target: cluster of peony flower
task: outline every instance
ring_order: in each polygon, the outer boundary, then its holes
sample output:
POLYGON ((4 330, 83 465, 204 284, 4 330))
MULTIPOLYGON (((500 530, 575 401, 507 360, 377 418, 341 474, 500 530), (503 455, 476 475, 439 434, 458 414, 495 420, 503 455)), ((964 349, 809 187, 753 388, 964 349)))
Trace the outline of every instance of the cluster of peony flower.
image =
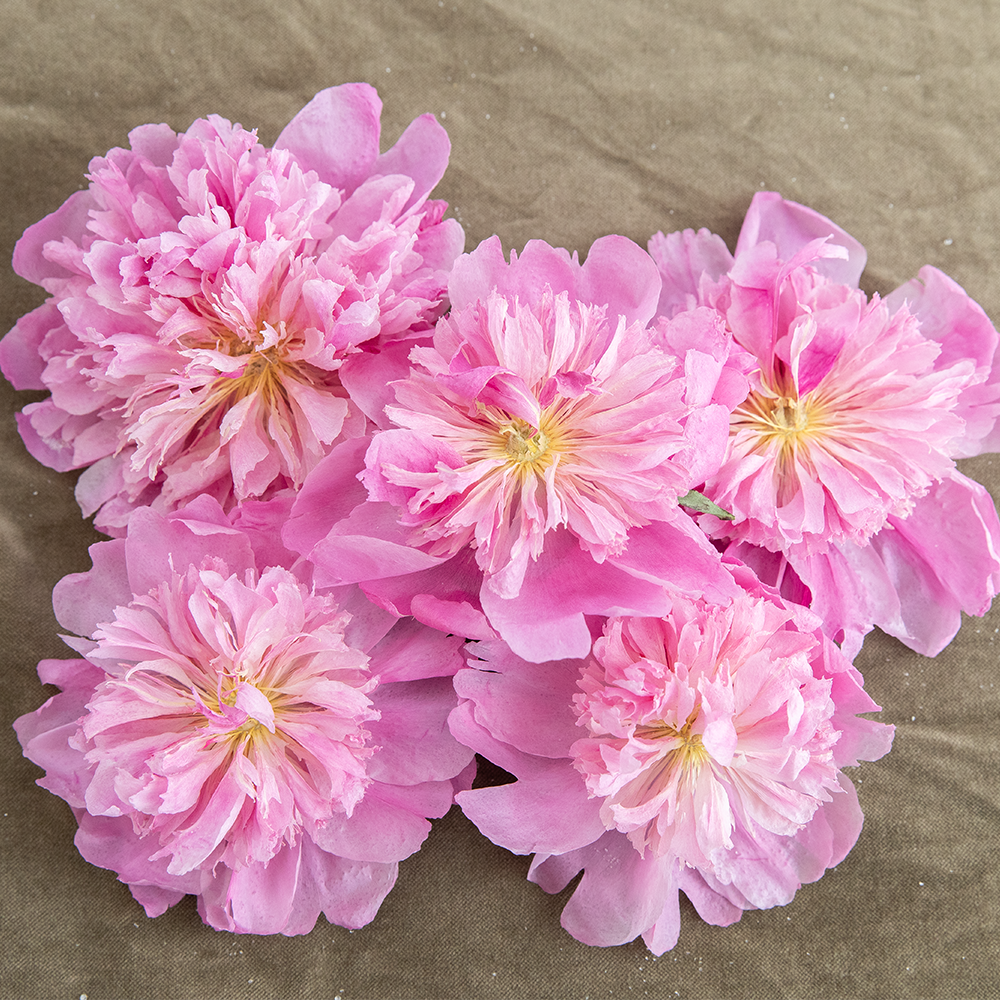
POLYGON ((14 266, 52 295, 0 343, 0 365, 17 388, 49 388, 52 397, 24 408, 19 427, 31 454, 60 471, 83 467, 77 498, 111 539, 92 547, 93 570, 63 579, 53 601, 79 659, 41 662, 39 676, 62 691, 16 725, 26 754, 47 771, 38 783, 68 801, 78 821, 77 848, 91 863, 114 870, 152 917, 191 892, 206 923, 236 932, 304 934, 320 915, 349 928, 370 922, 406 858, 454 801, 493 842, 533 858, 528 878, 554 893, 585 872, 563 913, 563 927, 586 944, 617 945, 640 935, 657 955, 677 943, 681 890, 709 923, 730 924, 746 909, 780 905, 845 857, 862 829, 856 793, 841 769, 887 753, 893 728, 858 716, 877 710, 851 660, 875 624, 928 656, 951 641, 963 611, 982 615, 1000 586, 1000 521, 989 495, 954 464, 1000 443, 999 337, 983 311, 934 268, 883 300, 857 290, 865 251, 827 218, 768 192, 754 197, 734 254, 707 230, 655 235, 647 252, 619 235, 596 240, 584 260, 536 240, 507 260, 496 237, 462 256, 462 231, 428 195, 447 165, 448 139, 431 115, 417 119, 389 152, 379 154, 379 98, 360 83, 319 93, 267 150, 240 128, 214 116, 181 134, 148 125, 91 167, 91 185, 23 236, 14 266), (474 753, 511 773, 508 784, 474 787, 474 753))

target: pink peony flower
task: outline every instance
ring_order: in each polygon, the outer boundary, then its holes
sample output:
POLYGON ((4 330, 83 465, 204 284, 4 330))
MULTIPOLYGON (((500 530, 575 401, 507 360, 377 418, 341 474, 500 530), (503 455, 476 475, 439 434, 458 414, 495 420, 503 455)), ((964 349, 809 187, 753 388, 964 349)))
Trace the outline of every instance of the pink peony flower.
POLYGON ((449 675, 460 666, 459 641, 411 623, 397 623, 351 589, 325 595, 306 585, 299 570, 255 564, 253 536, 233 524, 216 502, 205 497, 165 518, 150 510, 134 512, 126 538, 93 546, 94 569, 61 580, 53 599, 61 623, 86 638, 68 640, 85 659, 41 662, 39 676, 63 691, 15 724, 26 755, 48 772, 38 783, 68 801, 78 819, 77 847, 89 862, 115 871, 152 917, 190 893, 197 894, 200 914, 212 927, 239 932, 299 934, 310 931, 321 911, 334 923, 356 928, 370 921, 396 879, 398 861, 417 850, 430 828, 427 817, 442 816, 452 801, 455 777, 469 765, 471 754, 448 734, 445 717, 455 702, 449 675))
POLYGON ((586 653, 591 641, 583 614, 622 611, 664 613, 669 605, 662 586, 667 581, 724 596, 733 588, 714 553, 678 506, 678 499, 714 470, 722 456, 731 409, 746 394, 746 379, 727 363, 730 345, 716 314, 707 309, 655 331, 647 327, 660 291, 653 261, 621 236, 597 240, 582 266, 566 252, 534 240, 508 264, 495 237, 456 263, 448 288, 453 312, 437 324, 432 345, 412 349, 413 372, 393 384, 397 402, 384 411, 397 426, 374 435, 362 477, 370 505, 327 532, 317 532, 313 498, 347 490, 342 459, 319 467, 292 519, 286 542, 315 560, 331 581, 360 581, 377 602, 416 614, 413 598, 432 598, 432 625, 462 632, 441 604, 461 605, 478 618, 477 635, 497 633, 531 661, 586 653), (380 587, 377 581, 426 571, 431 577, 380 587), (476 565, 466 589, 454 583, 469 576, 470 552, 476 565), (377 549, 361 541, 367 536, 379 539, 377 549))
POLYGON ((443 310, 447 271, 464 244, 460 225, 441 216, 446 205, 426 199, 446 168, 449 140, 432 115, 416 118, 393 148, 379 156, 379 100, 371 86, 350 84, 320 92, 286 127, 273 150, 260 145, 255 134, 214 115, 178 135, 164 125, 146 125, 130 133, 131 150, 116 149, 90 163, 90 185, 25 233, 14 252, 15 270, 51 293, 47 303, 21 319, 0 346, 2 370, 17 388, 50 389, 50 399, 28 405, 18 420, 23 439, 34 457, 60 471, 88 466, 77 489, 85 514, 99 510, 96 524, 119 535, 136 505, 175 509, 204 491, 227 507, 298 485, 337 441, 366 431, 365 401, 352 398, 349 385, 383 380, 382 368, 406 345, 395 343, 426 333, 443 310))
POLYGON ((674 947, 679 931, 678 890, 684 891, 706 921, 727 926, 745 910, 786 904, 800 887, 843 859, 858 837, 863 820, 853 787, 839 769, 882 756, 891 746, 892 728, 856 716, 878 708, 864 692, 860 675, 818 629, 818 620, 804 609, 784 604, 742 568, 733 570, 749 588, 726 607, 678 596, 668 618, 609 618, 589 660, 528 665, 498 642, 473 646, 479 660, 455 676, 460 703, 451 716, 452 731, 461 740, 517 777, 514 783, 460 792, 457 799, 467 815, 490 840, 517 853, 535 853, 528 877, 548 892, 560 892, 582 868, 585 873, 562 913, 562 926, 585 944, 618 945, 640 935, 656 955, 674 947))
POLYGON ((999 337, 989 320, 964 291, 932 267, 883 301, 876 295, 869 302, 856 285, 866 257, 858 244, 821 215, 769 193, 755 195, 733 259, 707 231, 653 237, 650 248, 672 293, 661 296, 661 310, 676 317, 686 308, 712 305, 722 314, 737 343, 755 356, 759 370, 748 396, 733 412, 726 459, 703 487, 712 500, 736 516, 730 523, 706 516, 702 525, 789 597, 812 602, 828 629, 853 654, 873 623, 929 656, 941 650, 958 630, 961 610, 982 615, 1000 584, 1000 523, 987 492, 957 471, 954 460, 1000 444, 1000 376, 991 368, 999 337))

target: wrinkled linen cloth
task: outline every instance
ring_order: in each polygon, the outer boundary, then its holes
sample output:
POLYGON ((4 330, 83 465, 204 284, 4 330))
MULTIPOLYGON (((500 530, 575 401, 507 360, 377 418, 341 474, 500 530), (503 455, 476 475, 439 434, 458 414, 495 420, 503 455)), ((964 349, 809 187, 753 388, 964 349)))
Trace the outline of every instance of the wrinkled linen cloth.
MULTIPOLYGON (((506 0, 411 0, 373 4, 310 0, 297 4, 180 0, 175 4, 7 0, 0 11, 0 257, 7 262, 20 233, 84 185, 88 160, 120 144, 137 124, 165 122, 178 131, 212 112, 242 123, 273 145, 284 123, 320 88, 346 81, 368 81, 381 93, 384 148, 419 114, 433 111, 452 139, 451 165, 436 193, 466 229, 468 251, 493 234, 518 250, 531 238, 584 252, 597 237, 617 232, 643 245, 654 232, 707 227, 733 245, 753 193, 770 189, 833 218, 869 251, 862 289, 885 294, 931 263, 962 284, 996 322, 1000 317, 1000 200, 997 196, 1000 25, 987 5, 853 0, 827 5, 771 0, 506 0)), ((996 860, 1000 834, 1000 673, 997 668, 1000 607, 966 624, 936 659, 927 659, 875 631, 855 661, 897 737, 890 755, 853 773, 866 819, 858 844, 846 860, 784 907, 747 913, 730 928, 708 926, 683 902, 679 945, 655 961, 640 941, 604 950, 579 944, 558 926, 568 892, 550 897, 525 880, 528 863, 484 840, 456 808, 437 822, 422 852, 402 863, 396 888, 372 923, 356 933, 323 922, 303 938, 233 936, 203 926, 191 897, 152 921, 110 872, 87 865, 73 846, 75 822, 65 803, 32 784, 41 771, 23 758, 9 723, 45 700, 34 669, 39 658, 67 658, 50 605, 57 579, 90 567, 87 546, 100 539, 72 499, 76 474, 57 474, 29 458, 15 430, 13 413, 42 394, 17 392, 0 384, 0 649, 3 689, 0 911, 5 957, 0 990, 6 996, 477 998, 666 996, 699 997, 987 997, 1000 981, 1000 900, 996 860)), ((5 331, 44 296, 3 264, 0 270, 0 328, 5 331)), ((998 495, 1000 460, 986 454, 958 465, 998 495)))

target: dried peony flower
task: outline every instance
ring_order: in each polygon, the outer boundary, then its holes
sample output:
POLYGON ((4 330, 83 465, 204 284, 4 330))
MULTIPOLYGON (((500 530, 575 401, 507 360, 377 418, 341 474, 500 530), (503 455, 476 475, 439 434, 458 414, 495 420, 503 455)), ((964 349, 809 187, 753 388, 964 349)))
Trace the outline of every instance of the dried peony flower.
POLYGON ((983 614, 1000 585, 1000 522, 987 491, 957 471, 954 460, 1000 445, 1000 375, 991 369, 999 337, 987 317, 959 286, 932 267, 885 299, 868 299, 856 286, 866 258, 861 247, 826 218, 769 192, 754 196, 733 260, 717 238, 704 231, 653 237, 650 248, 672 293, 661 296, 661 310, 676 318, 685 308, 715 306, 738 344, 753 354, 759 367, 748 397, 733 411, 727 458, 703 486, 708 497, 735 516, 730 523, 706 516, 702 526, 792 599, 808 602, 822 616, 826 630, 854 654, 873 623, 928 656, 937 653, 958 631, 961 611, 983 614))
POLYGON ((285 541, 314 560, 331 581, 361 581, 374 600, 467 636, 499 633, 521 655, 535 661, 587 653, 591 639, 583 614, 614 611, 661 614, 670 606, 662 585, 668 581, 725 598, 733 584, 677 500, 717 468, 726 439, 730 410, 746 393, 746 379, 726 364, 731 343, 709 308, 655 331, 647 327, 660 290, 653 261, 629 240, 612 236, 596 241, 582 266, 565 251, 534 240, 508 263, 495 236, 456 263, 449 285, 452 313, 437 324, 432 345, 412 349, 413 372, 393 384, 397 402, 384 410, 396 427, 376 434, 364 460, 369 503, 328 532, 316 532, 316 500, 350 492, 342 459, 318 467, 294 513, 285 541), (425 577, 404 581, 392 579, 411 572, 425 577), (463 624, 448 615, 461 604, 463 624), (469 632, 467 619, 477 615, 477 632, 469 632))
POLYGON ((619 945, 641 934, 650 950, 659 955, 677 943, 680 922, 678 891, 684 891, 706 922, 727 926, 746 910, 788 903, 802 883, 814 881, 844 858, 860 834, 862 816, 853 787, 839 769, 882 756, 890 747, 893 728, 856 716, 878 708, 862 690, 861 676, 819 630, 816 617, 769 594, 744 567, 733 570, 749 589, 726 607, 678 596, 668 618, 609 618, 589 660, 528 664, 494 641, 472 647, 480 660, 455 676, 461 702, 450 718, 457 738, 517 777, 514 783, 463 791, 456 797, 466 814, 490 840, 519 854, 535 853, 528 877, 549 892, 560 892, 582 868, 584 875, 563 911, 562 924, 575 938, 593 945, 619 945))
POLYGON ((115 871, 152 917, 192 892, 204 920, 214 927, 238 932, 300 934, 310 931, 321 911, 334 923, 357 928, 370 921, 396 879, 398 862, 418 849, 430 828, 427 817, 442 816, 452 803, 454 778, 469 765, 472 754, 449 735, 445 717, 455 702, 449 675, 460 666, 459 640, 391 619, 348 588, 336 595, 318 593, 288 567, 255 565, 252 539, 208 497, 165 517, 148 510, 134 513, 126 538, 93 546, 94 569, 62 580, 53 598, 61 623, 87 638, 69 640, 86 658, 42 661, 39 676, 63 691, 15 724, 26 755, 48 771, 38 783, 68 801, 80 824, 75 843, 88 862, 115 871))
POLYGON ((273 150, 260 145, 255 134, 214 115, 178 135, 165 125, 147 125, 130 132, 131 150, 116 149, 90 162, 90 186, 26 232, 14 252, 15 270, 51 293, 48 302, 20 320, 0 346, 2 370, 17 388, 50 389, 52 398, 27 406, 18 421, 26 446, 38 460, 60 471, 89 466, 76 491, 82 508, 106 532, 119 535, 136 505, 170 510, 206 492, 226 506, 299 486, 310 469, 341 439, 365 433, 365 402, 352 399, 346 384, 384 381, 383 364, 408 346, 397 343, 427 332, 441 313, 448 270, 464 244, 460 225, 442 218, 445 203, 426 200, 446 167, 450 142, 432 114, 416 118, 393 148, 379 156, 379 98, 368 84, 349 84, 320 92, 286 127, 273 150))

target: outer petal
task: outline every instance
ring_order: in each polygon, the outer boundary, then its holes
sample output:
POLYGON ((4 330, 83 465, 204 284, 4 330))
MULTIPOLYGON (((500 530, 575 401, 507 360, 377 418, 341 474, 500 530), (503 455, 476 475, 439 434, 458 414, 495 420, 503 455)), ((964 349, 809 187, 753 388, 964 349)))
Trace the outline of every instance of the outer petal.
POLYGON ((493 736, 530 754, 556 759, 567 757, 568 748, 582 735, 572 710, 573 697, 578 691, 577 683, 583 660, 552 661, 540 664, 529 663, 516 657, 503 643, 477 643, 468 648, 485 663, 473 662, 474 669, 462 669, 454 677, 456 695, 474 702, 476 721, 488 729, 493 736))
MULTIPOLYGON (((597 566, 589 555, 583 552, 568 531, 558 529, 550 534, 541 557, 529 564, 518 597, 501 599, 485 584, 480 595, 483 608, 492 625, 519 656, 533 663, 584 657, 590 650, 591 638, 584 614, 620 614, 663 615, 669 610, 670 601, 663 587, 663 578, 685 564, 663 561, 655 569, 659 579, 646 580, 632 567, 642 560, 632 552, 632 541, 626 553, 597 566)), ((696 542, 687 549, 709 551, 708 543, 696 542)), ((699 577, 700 585, 711 586, 712 580, 699 577)), ((632 535, 639 536, 648 529, 636 529, 632 535)), ((669 526, 664 525, 668 535, 672 537, 669 526)), ((653 566, 644 565, 653 574, 653 566)))
POLYGON ((231 571, 240 572, 256 564, 247 536, 231 526, 214 501, 210 501, 218 511, 222 523, 168 518, 146 508, 137 509, 130 518, 126 550, 130 586, 133 593, 141 595, 170 578, 174 567, 179 571, 188 565, 200 566, 208 549, 215 556, 223 558, 231 571))
POLYGON ((374 918, 383 900, 395 883, 399 866, 395 863, 360 863, 341 858, 323 851, 308 839, 302 843, 299 879, 284 933, 288 935, 309 933, 321 911, 331 923, 350 928, 361 928, 374 918))
POLYGON ((993 501, 982 486, 955 472, 918 501, 907 519, 889 518, 893 530, 882 530, 870 543, 879 554, 900 598, 902 627, 876 619, 876 624, 917 651, 933 657, 951 641, 961 624, 961 611, 982 616, 1000 588, 1000 522, 993 501))
POLYGON ((483 296, 483 289, 497 289, 507 282, 508 267, 499 236, 494 235, 483 241, 471 252, 462 256, 456 261, 449 277, 448 290, 452 308, 456 312, 471 306, 483 296))
POLYGON ((301 845, 285 846, 266 863, 255 862, 231 873, 228 891, 228 905, 234 922, 230 929, 240 933, 269 934, 283 932, 287 926, 300 873, 301 845))
POLYGON ((317 846, 328 852, 347 859, 365 862, 391 863, 399 861, 417 851, 430 831, 431 825, 424 816, 384 800, 379 795, 380 785, 371 785, 350 817, 336 816, 327 821, 312 834, 317 846))
POLYGON ((456 741, 448 729, 447 716, 457 702, 450 677, 438 677, 426 680, 384 685, 373 695, 373 702, 382 718, 369 724, 373 745, 381 747, 368 765, 368 773, 374 780, 396 785, 406 785, 432 781, 449 780, 467 766, 473 756, 470 750, 456 741))
MULTIPOLYGON (((649 930, 662 919, 665 906, 676 905, 676 883, 672 865, 650 855, 644 858, 638 854, 626 836, 610 830, 597 842, 581 850, 576 856, 584 868, 584 876, 562 913, 561 924, 574 937, 586 944, 605 946, 622 944, 649 930)), ((654 944, 665 949, 673 944, 668 941, 673 933, 665 932, 660 935, 653 934, 654 944)))
POLYGON ((100 543, 90 546, 89 551, 93 565, 90 571, 65 576, 56 585, 53 592, 53 609, 60 624, 78 636, 91 637, 98 624, 107 620, 112 609, 129 604, 133 594, 128 579, 125 543, 124 538, 100 543))
POLYGON ((371 174, 379 155, 380 119, 382 104, 374 88, 365 83, 350 83, 320 91, 284 128, 274 147, 291 150, 304 170, 315 170, 320 179, 349 194, 371 174))
POLYGON ((920 269, 918 276, 894 291, 884 300, 891 311, 896 312, 904 303, 919 321, 921 334, 941 344, 942 351, 934 366, 940 370, 965 358, 972 358, 979 371, 986 374, 985 382, 970 386, 960 396, 955 412, 965 420, 965 430, 961 439, 954 444, 953 457, 969 457, 980 453, 1000 450, 1000 428, 996 425, 1000 411, 1000 367, 995 361, 999 338, 995 327, 980 306, 970 298, 963 288, 936 268, 927 265, 920 269))
POLYGON ((847 259, 827 258, 814 261, 813 266, 833 281, 855 287, 865 266, 867 255, 862 245, 829 219, 808 207, 783 199, 777 192, 758 192, 753 198, 744 220, 736 248, 736 258, 765 240, 776 245, 779 259, 789 261, 808 244, 818 238, 829 237, 829 243, 847 249, 847 259))
POLYGON ((54 303, 49 301, 21 318, 0 342, 0 369, 16 390, 43 390, 47 388, 42 378, 47 362, 42 352, 42 342, 49 333, 63 323, 62 317, 54 303))
POLYGON ((605 827, 600 818, 600 802, 589 798, 582 778, 568 760, 539 760, 495 739, 474 719, 471 702, 465 702, 451 713, 449 724, 456 738, 516 775, 519 780, 513 783, 458 792, 456 800, 466 815, 489 840, 517 854, 542 853, 565 853, 591 843, 603 834, 605 827))
POLYGON ((451 145, 445 129, 439 124, 433 114, 425 114, 413 120, 394 145, 379 157, 374 166, 373 173, 384 174, 401 174, 414 178, 414 188, 401 214, 422 204, 443 176, 447 167, 451 145))
POLYGON ((62 266, 47 260, 44 255, 44 244, 49 241, 61 241, 65 236, 80 244, 86 231, 90 211, 97 208, 96 200, 92 191, 88 189, 73 193, 58 209, 27 229, 15 246, 13 257, 13 268, 18 275, 36 284, 45 286, 47 278, 66 278, 69 274, 62 266))
POLYGON ((655 264, 646 252, 630 240, 622 236, 610 235, 597 240, 592 244, 583 267, 578 288, 579 298, 597 305, 607 305, 609 316, 624 316, 628 325, 637 323, 644 327, 654 316, 659 299, 662 282, 655 264))
POLYGON ((657 264, 663 284, 656 314, 669 318, 694 305, 701 305, 701 295, 704 278, 716 282, 732 268, 733 258, 722 239, 706 229, 694 230, 690 229, 665 235, 660 231, 649 240, 649 253, 657 264))
POLYGON ((337 445, 310 473, 297 495, 290 517, 282 530, 283 544, 305 556, 318 543, 336 522, 348 516, 354 508, 366 500, 366 491, 356 477, 364 469, 364 455, 369 443, 366 438, 355 438, 337 445))

